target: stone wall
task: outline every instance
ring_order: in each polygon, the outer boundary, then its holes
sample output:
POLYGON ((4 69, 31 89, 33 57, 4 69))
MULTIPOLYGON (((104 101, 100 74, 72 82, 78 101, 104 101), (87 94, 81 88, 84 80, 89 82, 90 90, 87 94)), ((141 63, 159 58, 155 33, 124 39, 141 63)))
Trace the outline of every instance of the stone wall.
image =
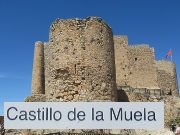
MULTIPOLYGON (((127 97, 126 102, 154 102, 164 102, 165 107, 164 110, 165 108, 164 114, 165 112, 164 117, 165 118, 164 121, 165 125, 163 126, 168 127, 168 122, 173 119, 177 117, 178 115, 179 117, 180 110, 179 112, 180 106, 179 101, 180 103, 180 98, 171 96, 162 96, 156 95, 158 96, 152 95, 145 95, 141 93, 125 92, 124 90, 124 93, 126 96, 127 97)), ((123 92, 118 92, 121 93, 123 92)))
POLYGON ((113 38, 112 32, 110 27, 104 22, 99 18, 95 17, 91 17, 86 19, 75 19, 63 20, 57 19, 52 25, 50 29, 50 35, 49 42, 45 48, 45 65, 45 70, 46 86, 45 91, 48 101, 99 101, 104 100, 111 101, 115 101, 117 96, 116 91, 116 82, 114 53, 113 38))
POLYGON ((155 89, 159 89, 157 81, 157 72, 155 64, 154 51, 154 49, 149 47, 149 45, 128 45, 128 40, 126 36, 114 36, 115 52, 116 72, 116 78, 117 86, 129 86, 133 88, 140 88, 155 89))
POLYGON ((168 94, 172 95, 177 96, 179 95, 178 90, 178 84, 177 80, 176 67, 174 63, 170 61, 160 60, 162 61, 156 61, 156 65, 158 74, 158 84, 161 89, 163 89, 166 94, 168 94))
POLYGON ((157 81, 157 75, 154 58, 154 49, 149 47, 148 45, 134 45, 128 47, 129 53, 129 71, 130 69, 129 82, 130 86, 134 88, 142 88, 155 89, 159 89, 157 81))
POLYGON ((129 66, 128 49, 128 40, 127 36, 114 36, 114 41, 115 51, 115 55, 116 71, 116 82, 118 86, 126 86, 130 85, 129 82, 129 77, 128 79, 130 71, 129 70, 129 66))

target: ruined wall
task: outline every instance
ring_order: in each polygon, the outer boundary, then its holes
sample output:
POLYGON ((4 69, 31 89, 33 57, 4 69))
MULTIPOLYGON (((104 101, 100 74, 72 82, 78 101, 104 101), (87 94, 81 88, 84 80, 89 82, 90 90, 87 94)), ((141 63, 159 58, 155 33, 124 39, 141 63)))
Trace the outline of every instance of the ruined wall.
POLYGON ((49 43, 44 49, 49 51, 45 54, 45 62, 46 66, 45 70, 46 86, 45 91, 48 101, 101 101, 99 100, 115 101, 117 96, 116 92, 115 67, 113 37, 111 29, 108 25, 99 18, 93 17, 81 20, 80 19, 56 20, 52 25, 50 31, 49 43))
POLYGON ((129 68, 130 72, 129 77, 129 85, 134 88, 140 88, 155 89, 159 89, 157 81, 157 75, 154 58, 154 49, 149 47, 148 45, 133 45, 128 47, 129 54, 128 52, 129 62, 129 68))
POLYGON ((116 78, 117 86, 123 87, 125 86, 129 86, 133 88, 140 88, 155 89, 159 89, 157 81, 157 73, 155 65, 154 56, 154 49, 149 47, 148 45, 137 45, 129 46, 128 44, 128 40, 126 36, 114 36, 115 52, 116 72, 116 78))
POLYGON ((118 86, 125 86, 129 85, 128 80, 130 70, 129 72, 129 66, 128 49, 128 40, 127 36, 114 36, 114 40, 115 52, 115 56, 116 72, 116 82, 118 86))
POLYGON ((42 42, 38 41, 35 43, 34 54, 34 59, 33 68, 32 83, 32 95, 39 94, 45 94, 45 84, 44 69, 44 44, 42 42))
POLYGON ((174 63, 169 61, 161 60, 163 61, 156 61, 156 65, 158 73, 158 84, 161 89, 167 94, 171 94, 175 96, 178 96, 178 85, 176 71, 176 67, 174 63))
MULTIPOLYGON (((124 94, 126 98, 126 102, 155 102, 164 102, 164 110, 165 108, 164 115, 164 121, 165 125, 163 126, 168 127, 168 122, 173 119, 179 116, 180 109, 179 111, 180 105, 180 98, 171 96, 162 96, 164 97, 157 95, 158 96, 154 95, 145 95, 141 93, 125 92, 124 93, 124 94)), ((121 91, 120 93, 122 93, 121 91)))

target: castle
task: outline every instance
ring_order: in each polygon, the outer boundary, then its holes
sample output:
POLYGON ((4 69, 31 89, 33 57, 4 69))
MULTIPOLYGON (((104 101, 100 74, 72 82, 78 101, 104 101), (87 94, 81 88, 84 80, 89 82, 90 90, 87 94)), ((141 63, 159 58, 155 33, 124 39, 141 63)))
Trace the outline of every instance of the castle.
MULTIPOLYGON (((178 91, 178 87, 176 71, 176 67, 173 62, 164 60, 158 61, 155 60, 154 52, 154 48, 149 47, 149 45, 128 45, 128 40, 127 36, 114 36, 111 29, 101 18, 95 17, 89 17, 85 19, 72 19, 64 20, 58 19, 51 25, 50 30, 49 41, 45 42, 37 41, 35 44, 32 83, 32 95, 25 99, 26 102, 71 102, 82 101, 86 102, 91 101, 117 101, 124 102, 122 101, 139 102, 164 102, 165 106, 164 118, 165 127, 167 127, 169 121, 173 120, 180 115, 180 100, 178 91)), ((18 133, 23 135, 36 134, 45 134, 49 135, 62 133, 65 134, 105 134, 115 134, 132 135, 141 134, 136 130, 113 129, 93 130, 83 130, 79 129, 73 130, 74 129, 63 130, 59 129, 55 130, 50 130, 7 130, 5 134, 9 135, 18 133)))
POLYGON ((178 87, 176 73, 176 67, 174 63, 169 61, 155 61, 154 48, 149 47, 149 45, 128 45, 128 41, 127 36, 114 36, 110 27, 101 19, 97 17, 90 17, 85 19, 72 19, 64 20, 58 19, 51 25, 50 30, 49 41, 44 43, 39 41, 35 43, 34 58, 32 82, 32 96, 30 101, 118 101, 119 90, 131 90, 149 94, 168 95, 178 96, 178 87))

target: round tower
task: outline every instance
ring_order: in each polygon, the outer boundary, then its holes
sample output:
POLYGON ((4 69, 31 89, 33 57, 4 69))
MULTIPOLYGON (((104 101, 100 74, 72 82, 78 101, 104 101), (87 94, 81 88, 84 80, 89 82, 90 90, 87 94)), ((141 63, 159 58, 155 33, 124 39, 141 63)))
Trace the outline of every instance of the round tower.
POLYGON ((44 74, 44 46, 42 42, 38 41, 35 43, 34 56, 33 70, 32 81, 32 95, 39 94, 45 94, 45 89, 44 74))
POLYGON ((48 46, 49 54, 49 59, 48 57, 49 64, 46 68, 46 80, 48 83, 46 87, 46 94, 49 101, 115 101, 117 96, 116 91, 115 65, 114 52, 113 37, 111 29, 102 19, 95 17, 88 17, 90 18, 82 19, 56 20, 52 25, 50 31, 49 48, 48 46))

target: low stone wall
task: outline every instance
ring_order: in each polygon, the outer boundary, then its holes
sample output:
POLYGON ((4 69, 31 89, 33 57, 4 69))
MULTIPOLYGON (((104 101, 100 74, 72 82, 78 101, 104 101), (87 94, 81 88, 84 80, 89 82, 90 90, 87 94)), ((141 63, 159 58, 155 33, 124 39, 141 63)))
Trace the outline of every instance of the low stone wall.
POLYGON ((178 116, 180 116, 179 113, 180 115, 180 98, 178 97, 169 96, 149 95, 140 93, 136 93, 121 91, 120 93, 119 91, 119 95, 121 92, 123 96, 124 98, 126 95, 126 99, 121 98, 122 96, 119 96, 119 101, 134 102, 164 102, 164 121, 165 125, 163 126, 168 127, 168 122, 173 119, 174 119, 178 116))
POLYGON ((139 93, 145 95, 151 95, 160 96, 164 96, 168 94, 163 92, 165 91, 163 90, 158 89, 154 89, 140 88, 134 88, 130 87, 126 86, 128 87, 122 87, 120 86, 116 89, 118 89, 119 93, 123 93, 123 91, 131 93, 139 93))

